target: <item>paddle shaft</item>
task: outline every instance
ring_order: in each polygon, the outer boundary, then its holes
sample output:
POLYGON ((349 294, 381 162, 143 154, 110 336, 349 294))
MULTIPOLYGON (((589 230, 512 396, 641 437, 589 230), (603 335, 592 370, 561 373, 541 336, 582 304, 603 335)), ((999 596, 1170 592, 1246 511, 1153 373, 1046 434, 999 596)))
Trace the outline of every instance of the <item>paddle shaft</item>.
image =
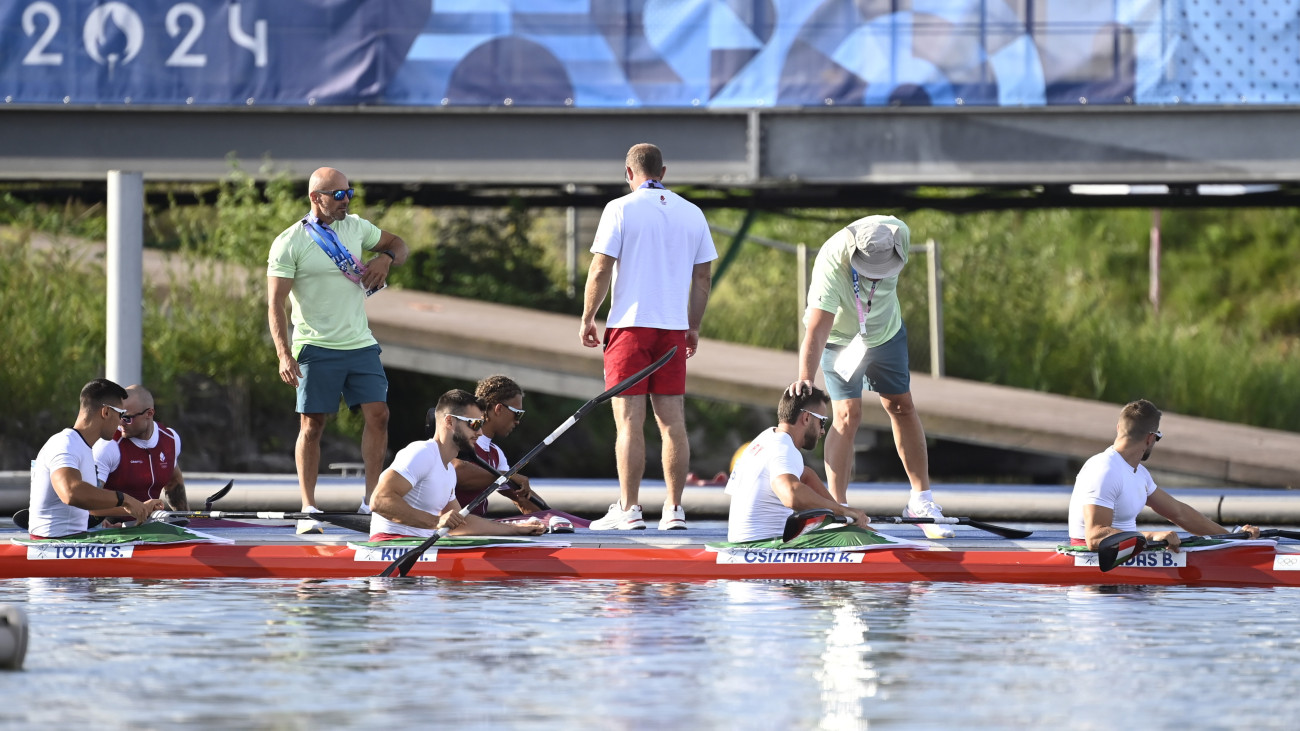
MULTIPOLYGON (((658 360, 587 402, 540 443, 535 446, 512 466, 509 471, 500 475, 494 483, 484 490, 458 512, 462 517, 467 516, 471 510, 486 500, 515 474, 596 406, 615 397, 635 385, 668 362, 678 352, 675 345, 658 360)), ((444 526, 419 545, 408 551, 383 570, 378 576, 387 577, 396 572, 405 577, 422 555, 451 530, 444 526)))
POLYGON ((870 523, 905 524, 949 524, 966 525, 1010 539, 1019 539, 1026 538, 1032 535, 1032 531, 1010 528, 977 521, 964 517, 945 517, 941 518, 923 517, 903 517, 890 516, 886 517, 870 517, 870 523))

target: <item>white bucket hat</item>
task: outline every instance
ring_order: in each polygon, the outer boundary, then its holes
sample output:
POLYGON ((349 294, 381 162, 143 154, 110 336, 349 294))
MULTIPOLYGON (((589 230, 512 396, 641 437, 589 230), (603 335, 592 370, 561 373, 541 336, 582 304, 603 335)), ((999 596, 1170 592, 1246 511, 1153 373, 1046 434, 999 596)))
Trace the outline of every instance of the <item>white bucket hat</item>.
POLYGON ((868 223, 860 227, 849 227, 855 238, 856 248, 851 258, 852 267, 862 276, 872 279, 883 279, 897 275, 905 267, 905 261, 903 237, 899 235, 900 226, 892 223, 868 223))

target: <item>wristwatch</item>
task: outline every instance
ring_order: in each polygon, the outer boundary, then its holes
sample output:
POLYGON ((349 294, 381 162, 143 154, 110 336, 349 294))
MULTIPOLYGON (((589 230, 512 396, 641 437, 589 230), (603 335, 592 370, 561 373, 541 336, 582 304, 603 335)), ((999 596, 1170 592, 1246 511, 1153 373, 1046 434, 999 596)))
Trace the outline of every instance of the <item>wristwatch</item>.
POLYGON ((116 507, 123 507, 125 499, 125 494, 121 491, 116 491, 117 500, 116 507))
POLYGON ((395 262, 395 254, 389 250, 379 250, 377 254, 385 255, 389 256, 391 260, 395 262))

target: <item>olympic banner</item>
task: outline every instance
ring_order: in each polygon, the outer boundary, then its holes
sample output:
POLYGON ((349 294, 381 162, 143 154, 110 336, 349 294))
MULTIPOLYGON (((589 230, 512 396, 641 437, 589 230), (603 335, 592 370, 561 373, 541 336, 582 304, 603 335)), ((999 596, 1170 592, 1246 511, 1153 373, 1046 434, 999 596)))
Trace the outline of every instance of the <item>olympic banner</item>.
POLYGON ((1249 0, 1105 0, 299 0, 0 0, 0 99, 7 103, 45 104, 533 106, 619 108, 657 107, 1004 106, 1171 104, 1293 104, 1300 100, 1300 2, 1284 0, 1257 6, 1249 0))

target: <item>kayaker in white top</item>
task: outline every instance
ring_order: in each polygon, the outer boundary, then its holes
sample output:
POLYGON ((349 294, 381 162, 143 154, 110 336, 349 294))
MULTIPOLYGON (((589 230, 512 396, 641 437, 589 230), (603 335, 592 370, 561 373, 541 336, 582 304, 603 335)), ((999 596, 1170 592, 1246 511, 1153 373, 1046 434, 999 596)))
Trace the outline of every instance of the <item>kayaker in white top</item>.
POLYGON ((462 449, 470 450, 483 424, 483 414, 474 395, 459 388, 441 395, 429 422, 436 426, 431 439, 412 443, 397 453, 392 464, 382 473, 372 498, 371 541, 414 536, 426 538, 446 525, 452 535, 537 535, 546 531, 542 522, 499 523, 476 515, 460 516, 461 504, 455 499, 456 473, 453 460, 462 449))
POLYGON ((813 449, 826 430, 830 402, 825 392, 812 386, 794 395, 784 391, 778 403, 778 425, 763 432, 752 441, 738 460, 730 476, 726 490, 731 497, 727 541, 736 542, 766 539, 781 535, 787 518, 796 510, 826 508, 841 516, 849 516, 860 525, 865 525, 869 518, 861 511, 841 504, 833 498, 815 472, 804 464, 800 449, 813 449))
POLYGON ((118 515, 124 509, 139 523, 145 522, 153 511, 166 508, 161 500, 140 501, 124 492, 104 490, 99 487, 92 447, 98 440, 112 438, 128 413, 122 406, 128 394, 119 384, 100 378, 87 383, 81 391, 79 413, 73 428, 63 430, 49 439, 32 462, 28 528, 30 535, 37 538, 63 537, 87 531, 89 515, 118 515))
MULTIPOLYGON (((1157 486, 1148 470, 1141 463, 1147 460, 1162 437, 1160 429, 1161 411, 1150 401, 1143 399, 1124 405, 1117 426, 1117 435, 1113 445, 1086 461, 1076 478, 1069 509, 1070 543, 1095 549, 1104 538, 1117 533, 1137 531, 1137 517, 1145 505, 1186 531, 1198 535, 1224 534, 1230 532, 1157 486)), ((1143 532, 1150 541, 1167 541, 1171 551, 1178 551, 1180 536, 1174 531, 1143 532)), ((1257 539, 1260 528, 1246 524, 1239 529, 1257 539)))

